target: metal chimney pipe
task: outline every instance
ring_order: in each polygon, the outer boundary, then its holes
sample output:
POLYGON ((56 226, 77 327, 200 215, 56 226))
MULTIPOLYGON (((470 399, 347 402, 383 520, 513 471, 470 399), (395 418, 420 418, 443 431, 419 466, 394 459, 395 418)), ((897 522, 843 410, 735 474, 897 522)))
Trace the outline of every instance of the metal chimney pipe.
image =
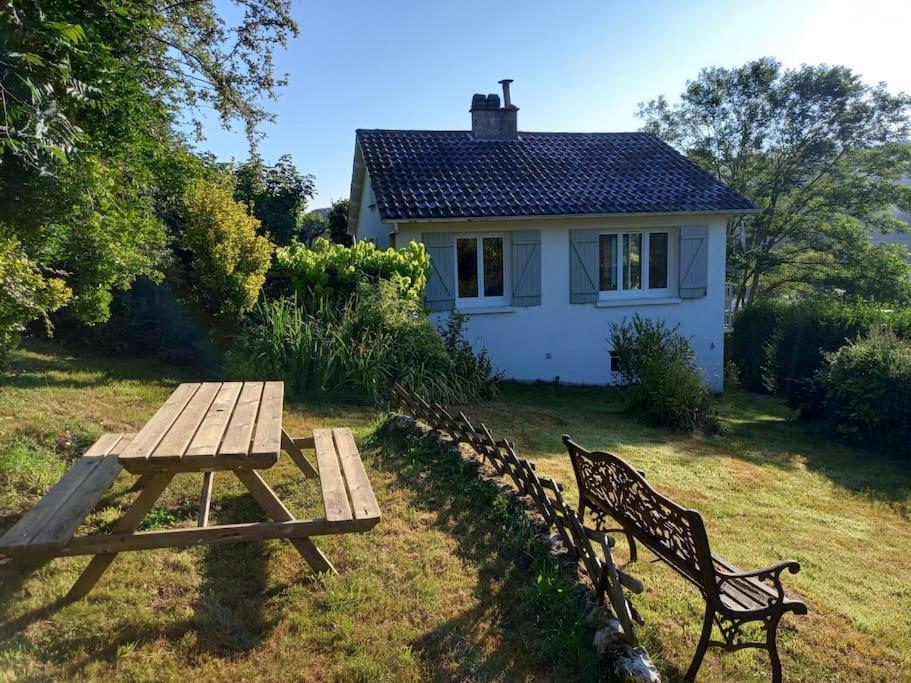
POLYGON ((511 106, 510 89, 510 85, 513 81, 513 79, 505 79, 498 81, 502 86, 504 98, 504 108, 508 108, 511 106))

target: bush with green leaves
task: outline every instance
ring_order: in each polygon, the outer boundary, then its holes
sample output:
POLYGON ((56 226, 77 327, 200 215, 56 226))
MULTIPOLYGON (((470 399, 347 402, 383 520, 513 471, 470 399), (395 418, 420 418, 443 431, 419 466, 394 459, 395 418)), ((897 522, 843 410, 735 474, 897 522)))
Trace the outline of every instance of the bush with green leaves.
POLYGON ((248 213, 245 207, 233 198, 233 188, 228 181, 201 179, 190 184, 183 201, 183 244, 192 254, 191 262, 196 283, 210 309, 216 312, 236 316, 249 311, 255 304, 271 262, 273 246, 269 240, 257 234, 260 222, 248 213))
POLYGON ((394 381, 429 398, 448 403, 457 403, 490 396, 497 379, 483 353, 472 364, 465 359, 467 353, 460 326, 451 329, 446 341, 432 325, 419 301, 403 292, 396 282, 382 281, 376 284, 362 283, 353 295, 341 301, 324 297, 303 307, 296 296, 262 301, 255 317, 238 337, 238 344, 230 356, 236 371, 258 377, 283 378, 292 394, 318 399, 381 400, 394 381))
POLYGON ((836 432, 850 440, 902 449, 905 455, 911 455, 911 353, 911 341, 901 339, 888 327, 878 326, 865 335, 852 340, 837 351, 826 355, 826 366, 817 373, 815 380, 825 401, 825 410, 836 432))
POLYGON ((627 385, 631 410, 645 416, 660 425, 680 430, 699 430, 716 431, 719 426, 713 408, 710 394, 703 384, 693 351, 687 339, 677 331, 679 326, 668 327, 665 321, 648 319, 635 314, 634 318, 610 325, 610 347, 617 356, 621 380, 627 385))
POLYGON ((0 368, 5 364, 9 351, 17 343, 19 334, 29 322, 38 317, 47 315, 66 303, 73 293, 61 279, 56 277, 44 277, 20 248, 18 242, 13 238, 4 237, 0 231, 0 322, 0 368))
POLYGON ((353 295, 362 283, 392 282, 401 293, 417 302, 421 302, 430 270, 430 261, 423 244, 412 242, 403 249, 377 249, 371 242, 360 242, 350 247, 319 240, 311 249, 300 243, 278 249, 276 253, 276 264, 290 274, 291 282, 301 301, 326 298, 345 299, 353 295))
POLYGON ((814 374, 825 365, 825 354, 836 351, 853 338, 883 324, 889 324, 900 338, 911 336, 911 309, 891 310, 868 304, 849 304, 820 300, 812 300, 796 304, 781 302, 764 302, 753 305, 736 314, 731 339, 733 359, 738 367, 744 386, 750 389, 768 391, 786 398, 791 406, 800 410, 802 415, 810 417, 822 414, 822 399, 813 380, 814 374))

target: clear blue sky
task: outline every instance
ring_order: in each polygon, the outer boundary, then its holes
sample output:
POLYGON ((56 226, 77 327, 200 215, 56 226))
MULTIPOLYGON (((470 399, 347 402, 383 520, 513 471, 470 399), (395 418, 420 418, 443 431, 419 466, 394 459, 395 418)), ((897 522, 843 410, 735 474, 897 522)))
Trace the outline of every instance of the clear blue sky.
MULTIPOLYGON (((498 79, 513 78, 513 102, 519 106, 520 131, 626 131, 638 129, 637 103, 661 94, 675 98, 704 65, 735 66, 761 56, 776 56, 788 67, 806 63, 838 63, 850 66, 871 82, 885 81, 891 89, 911 92, 911 54, 907 48, 911 13, 910 1, 772 0, 687 0, 658 2, 501 0, 347 1, 294 2, 294 13, 302 34, 276 56, 277 71, 289 73, 290 83, 273 107, 278 122, 265 126, 261 153, 268 162, 288 152, 301 170, 315 175, 318 193, 311 209, 348 195, 355 128, 467 129, 471 94, 475 92, 499 92, 498 79)), ((201 146, 223 159, 244 159, 247 153, 243 131, 225 132, 214 123, 206 126, 207 140, 201 146)))

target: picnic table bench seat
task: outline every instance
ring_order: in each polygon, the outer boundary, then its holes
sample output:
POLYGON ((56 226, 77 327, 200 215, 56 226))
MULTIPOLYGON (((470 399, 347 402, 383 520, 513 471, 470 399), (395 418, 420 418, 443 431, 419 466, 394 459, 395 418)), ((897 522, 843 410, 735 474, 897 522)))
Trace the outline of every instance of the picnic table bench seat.
POLYGON ((0 538, 0 554, 7 555, 50 552, 63 548, 72 538, 79 527, 117 477, 122 468, 118 461, 118 456, 131 441, 135 434, 129 433, 104 433, 76 462, 56 485, 28 512, 0 538))
POLYGON ((630 561, 636 561, 635 543, 639 542, 699 590, 707 601, 700 640, 685 679, 694 680, 706 651, 711 646, 731 651, 747 648, 759 648, 769 651, 772 668, 772 680, 778 683, 782 680, 781 664, 777 649, 777 626, 785 613, 807 614, 806 604, 785 594, 780 578, 784 572, 796 573, 801 569, 798 561, 786 560, 765 568, 752 571, 742 571, 712 553, 702 516, 696 511, 684 508, 651 487, 643 474, 615 455, 599 451, 587 451, 566 435, 562 437, 571 459, 579 490, 579 514, 584 515, 586 508, 590 509, 603 525, 604 517, 611 517, 621 528, 606 531, 622 531, 630 542, 630 561), (748 640, 741 628, 749 622, 760 622, 765 641, 748 640), (722 640, 712 640, 713 629, 717 624, 722 640))

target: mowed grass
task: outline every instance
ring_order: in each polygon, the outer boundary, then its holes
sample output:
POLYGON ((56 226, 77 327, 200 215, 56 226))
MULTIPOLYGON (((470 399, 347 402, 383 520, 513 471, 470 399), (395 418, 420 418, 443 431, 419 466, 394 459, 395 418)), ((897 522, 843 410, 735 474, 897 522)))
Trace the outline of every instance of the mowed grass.
MULTIPOLYGON (((574 642, 561 642, 559 617, 551 622, 536 615, 540 594, 535 575, 517 565, 500 509, 502 495, 483 487, 466 467, 374 435, 381 414, 364 407, 286 403, 285 424, 293 434, 305 434, 318 425, 353 427, 384 517, 372 532, 316 539, 341 575, 314 578, 290 543, 279 541, 121 554, 87 599, 67 606, 60 601, 88 561, 86 557, 34 561, 14 560, 0 564, 0 680, 274 680, 542 680, 591 678, 596 672, 576 629, 574 642)), ((136 430, 151 416, 177 383, 191 378, 170 367, 144 360, 132 362, 70 356, 51 345, 34 345, 15 353, 12 372, 0 378, 0 532, 10 527, 62 474, 102 431, 136 430)), ((195 524, 202 476, 178 475, 142 528, 195 524)), ((263 475, 297 517, 323 515, 318 485, 303 478, 286 457, 263 475)), ((259 520, 263 514, 231 474, 215 475, 212 524, 259 520)), ((79 533, 109 528, 129 505, 131 478, 123 472, 79 533)))
MULTIPOLYGON (((514 438, 520 454, 536 462, 538 471, 562 481, 574 502, 578 499, 573 474, 559 435, 566 432, 585 447, 612 451, 645 472, 652 485, 682 504, 702 512, 714 551, 743 569, 759 568, 789 557, 800 561, 803 570, 797 575, 784 574, 786 589, 806 599, 810 612, 806 617, 786 616, 779 637, 786 680, 911 681, 911 461, 850 447, 833 439, 819 426, 791 419, 789 411, 774 399, 738 393, 723 397, 720 408, 727 433, 709 438, 677 435, 641 424, 623 411, 622 395, 614 390, 507 384, 496 401, 464 408, 475 423, 485 422, 497 437, 514 438)), ((646 551, 627 571, 645 582, 647 592, 633 599, 646 621, 641 637, 664 673, 674 678, 687 668, 698 638, 704 605, 696 590, 662 564, 651 564, 646 551)), ((703 680, 769 680, 767 653, 749 649, 732 655, 710 649, 700 673, 703 680)), ((625 543, 618 543, 617 560, 627 561, 625 543)))

